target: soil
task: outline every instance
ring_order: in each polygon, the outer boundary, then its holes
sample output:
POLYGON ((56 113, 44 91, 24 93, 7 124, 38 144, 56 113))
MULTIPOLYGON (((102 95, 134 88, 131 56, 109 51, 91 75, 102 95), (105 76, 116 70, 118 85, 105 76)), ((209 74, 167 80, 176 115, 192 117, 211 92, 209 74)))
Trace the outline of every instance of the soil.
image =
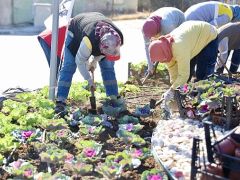
MULTIPOLYGON (((137 106, 149 104, 151 99, 160 100, 162 94, 170 85, 166 84, 167 80, 158 77, 154 77, 151 79, 147 80, 144 85, 139 85, 139 79, 133 78, 126 83, 138 85, 140 87, 141 91, 137 93, 127 92, 124 93, 124 98, 126 102, 128 111, 125 112, 121 115, 127 114, 131 115, 137 106)), ((104 162, 106 156, 111 154, 115 154, 116 152, 120 152, 126 149, 127 145, 122 142, 116 135, 116 132, 118 128, 118 125, 115 120, 112 119, 113 129, 108 128, 99 136, 94 140, 103 144, 103 149, 102 162, 104 162)), ((30 161, 33 165, 37 166, 37 172, 47 172, 47 164, 40 161, 40 157, 31 144, 25 144, 16 150, 11 157, 10 162, 14 161, 20 158, 30 161)), ((147 141, 146 147, 151 148, 150 145, 151 138, 153 131, 161 117, 161 111, 159 107, 156 107, 151 117, 144 118, 140 118, 140 123, 145 126, 138 134, 142 137, 147 141)), ((148 170, 154 168, 161 168, 156 162, 153 157, 148 157, 147 159, 143 160, 141 166, 131 171, 126 171, 122 173, 119 179, 124 180, 139 180, 143 171, 148 170)), ((86 109, 90 108, 89 101, 83 104, 79 104, 76 102, 68 102, 69 105, 73 106, 73 109, 79 108, 86 109)), ((102 175, 97 172, 88 176, 73 178, 76 179, 104 179, 102 175)), ((62 146, 75 156, 77 151, 74 145, 69 142, 63 145, 62 146)), ((6 172, 0 168, 0 179, 3 179, 14 178, 6 172)), ((53 172, 64 172, 63 167, 59 166, 58 167, 51 165, 53 172)), ((90 139, 87 137, 80 137, 84 139, 90 139)), ((70 173, 66 173, 66 175, 71 175, 70 173)))

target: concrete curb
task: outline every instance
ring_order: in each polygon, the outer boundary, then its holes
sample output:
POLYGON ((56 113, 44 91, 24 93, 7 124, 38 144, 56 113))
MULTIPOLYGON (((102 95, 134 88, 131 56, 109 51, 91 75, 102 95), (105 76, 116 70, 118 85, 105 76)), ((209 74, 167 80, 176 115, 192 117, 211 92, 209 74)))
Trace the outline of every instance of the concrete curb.
POLYGON ((38 27, 30 25, 26 26, 10 26, 4 27, 6 26, 0 26, 0 35, 35 35, 39 34, 43 29, 44 31, 44 27, 38 27))

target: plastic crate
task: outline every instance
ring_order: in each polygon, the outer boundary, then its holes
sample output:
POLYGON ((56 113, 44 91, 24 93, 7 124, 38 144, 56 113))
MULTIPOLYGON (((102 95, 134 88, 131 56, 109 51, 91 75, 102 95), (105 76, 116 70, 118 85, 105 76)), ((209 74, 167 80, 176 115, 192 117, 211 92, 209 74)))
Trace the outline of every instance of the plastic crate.
MULTIPOLYGON (((200 116, 195 115, 194 119, 198 120, 202 120, 206 117, 210 115, 212 118, 212 122, 217 125, 221 126, 228 130, 232 129, 240 124, 240 106, 236 96, 230 96, 232 97, 224 96, 223 95, 222 102, 222 107, 217 110, 213 110, 204 114, 200 116)), ((179 112, 181 118, 187 118, 187 112, 189 109, 190 104, 186 94, 181 94, 178 88, 175 91, 175 98, 178 106, 179 112)))
MULTIPOLYGON (((235 156, 231 155, 225 153, 217 148, 221 142, 225 140, 231 136, 236 130, 240 126, 236 127, 227 133, 224 137, 219 140, 215 140, 212 144, 215 132, 214 131, 213 124, 209 121, 204 121, 205 139, 206 143, 207 155, 208 162, 212 163, 216 163, 217 162, 221 164, 224 174, 225 177, 223 178, 229 178, 230 175, 234 173, 240 175, 240 158, 235 156), (211 135, 211 130, 213 135, 212 137, 211 135)), ((207 119, 205 120, 209 120, 211 119, 207 119)), ((192 158, 193 160, 195 159, 193 158, 192 158)))

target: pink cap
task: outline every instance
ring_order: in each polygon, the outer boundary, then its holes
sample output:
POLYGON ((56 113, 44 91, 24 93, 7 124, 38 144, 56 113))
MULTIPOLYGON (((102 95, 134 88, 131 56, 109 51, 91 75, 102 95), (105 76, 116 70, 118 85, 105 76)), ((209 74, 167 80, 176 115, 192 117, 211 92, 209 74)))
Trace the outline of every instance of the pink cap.
POLYGON ((161 17, 157 16, 153 16, 149 18, 148 18, 143 25, 142 30, 143 33, 145 37, 150 39, 151 38, 155 36, 160 32, 161 24, 161 17))

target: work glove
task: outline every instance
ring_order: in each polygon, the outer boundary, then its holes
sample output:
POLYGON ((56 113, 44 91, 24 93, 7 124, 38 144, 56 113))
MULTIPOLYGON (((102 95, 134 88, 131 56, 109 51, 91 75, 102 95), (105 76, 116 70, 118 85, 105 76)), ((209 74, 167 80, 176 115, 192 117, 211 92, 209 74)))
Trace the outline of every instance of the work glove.
POLYGON ((93 56, 90 60, 88 64, 88 71, 90 71, 94 72, 97 66, 97 63, 105 56, 99 55, 101 56, 93 56))
POLYGON ((170 102, 173 98, 174 100, 174 90, 170 88, 170 89, 167 90, 162 96, 163 101, 168 102, 170 102))

